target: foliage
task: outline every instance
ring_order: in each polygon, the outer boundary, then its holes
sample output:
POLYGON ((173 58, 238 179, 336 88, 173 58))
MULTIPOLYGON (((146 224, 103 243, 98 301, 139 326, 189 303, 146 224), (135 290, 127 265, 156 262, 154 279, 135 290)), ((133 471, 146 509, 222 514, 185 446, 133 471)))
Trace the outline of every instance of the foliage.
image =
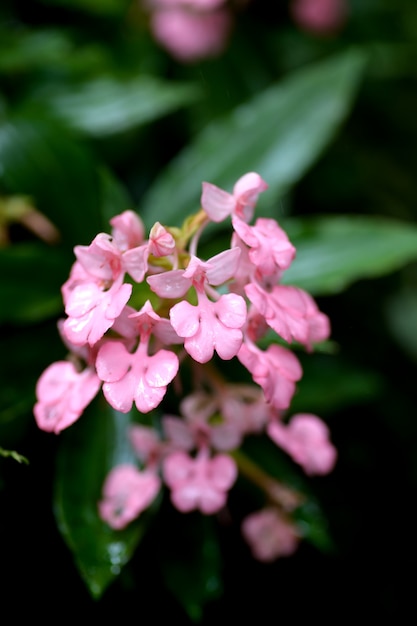
MULTIPOLYGON (((276 589, 283 595, 282 614, 289 612, 302 595, 308 607, 323 587, 340 602, 344 597, 336 580, 363 558, 366 565, 357 575, 359 587, 372 575, 382 588, 380 611, 393 607, 401 585, 391 572, 384 578, 379 567, 382 553, 396 571, 402 563, 391 543, 399 543, 404 551, 414 547, 415 538, 403 538, 403 519, 412 514, 409 495, 415 487, 415 339, 417 235, 415 202, 417 158, 411 147, 417 140, 415 75, 417 7, 413 1, 351 0, 347 22, 339 31, 322 36, 302 29, 291 17, 289 4, 255 0, 236 11, 234 30, 220 56, 183 64, 173 58, 152 39, 148 15, 139 4, 123 0, 37 0, 30 3, 8 1, 0 9, 0 343, 2 348, 0 402, 0 521, 6 605, 17 597, 22 586, 44 595, 46 575, 50 592, 77 615, 82 607, 103 616, 115 602, 132 609, 142 602, 142 617, 178 615, 179 619, 209 623, 223 615, 262 616, 274 611, 276 589), (63 313, 60 287, 67 278, 76 244, 89 244, 97 232, 106 231, 109 217, 134 208, 149 227, 156 221, 180 226, 185 216, 198 210, 200 183, 206 180, 230 191, 238 177, 253 169, 270 184, 259 204, 259 214, 277 218, 297 250, 297 258, 284 280, 312 292, 333 323, 332 341, 312 356, 299 352, 305 374, 291 409, 317 412, 329 423, 340 458, 334 474, 320 480, 307 478, 265 438, 252 437, 245 450, 248 459, 306 496, 296 515, 306 542, 297 555, 268 566, 253 563, 240 537, 239 522, 259 504, 259 492, 240 479, 227 509, 216 520, 191 513, 184 521, 161 496, 141 518, 123 531, 113 531, 100 520, 96 506, 107 470, 133 455, 123 436, 127 424, 139 421, 138 412, 121 416, 97 399, 79 422, 57 438, 36 431, 32 413, 37 378, 51 361, 66 358, 56 325, 63 313), (18 199, 22 210, 12 213, 9 206, 18 199), (91 601, 79 580, 79 573, 95 601, 91 601)), ((201 245, 209 257, 226 236, 220 225, 201 245)), ((225 367, 233 379, 236 370, 232 361, 225 367)), ((374 592, 368 590, 367 602, 376 604, 374 592)))

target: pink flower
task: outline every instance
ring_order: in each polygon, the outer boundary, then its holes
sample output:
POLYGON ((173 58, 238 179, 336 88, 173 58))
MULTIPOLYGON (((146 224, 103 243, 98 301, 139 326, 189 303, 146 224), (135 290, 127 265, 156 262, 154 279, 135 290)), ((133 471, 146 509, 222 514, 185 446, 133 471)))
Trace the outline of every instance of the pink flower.
POLYGON ((109 340, 100 349, 97 356, 96 367, 99 378, 104 382, 103 389, 104 396, 111 406, 122 413, 126 413, 132 408, 133 400, 138 410, 143 413, 147 413, 158 406, 165 395, 168 385, 176 375, 179 367, 178 357, 172 352, 165 350, 159 350, 156 354, 149 356, 146 351, 147 344, 141 343, 134 354, 130 354, 122 342, 109 340))
POLYGON ((156 257, 162 257, 170 255, 174 253, 176 246, 175 240, 169 231, 158 222, 156 222, 151 229, 149 236, 149 253, 156 257))
POLYGON ((163 473, 165 482, 171 489, 171 499, 175 507, 182 512, 188 512, 198 508, 203 514, 212 514, 221 509, 226 504, 227 493, 237 478, 237 470, 236 465, 232 458, 221 454, 209 459, 206 450, 201 450, 198 456, 194 459, 183 452, 175 452, 165 459, 163 466, 163 473))
POLYGON ((135 466, 126 464, 113 468, 107 477, 103 487, 103 498, 99 504, 99 513, 101 518, 112 528, 118 530, 125 527, 153 502, 160 489, 160 480, 154 473, 146 471, 141 472, 135 466))
POLYGON ((211 302, 204 294, 198 293, 198 305, 194 306, 184 301, 177 304, 170 310, 170 317, 172 325, 179 336, 184 337, 184 348, 193 359, 201 363, 206 363, 213 357, 214 349, 223 360, 228 360, 237 355, 242 343, 242 328, 246 319, 246 304, 242 297, 235 294, 228 294, 221 296, 217 302, 211 302))
POLYGON ((270 562, 280 557, 292 555, 298 547, 300 537, 294 524, 286 518, 276 508, 266 508, 248 516, 242 523, 242 534, 249 545, 251 549, 253 556, 257 559, 264 562, 270 562))
POLYGON ((97 281, 102 281, 110 283, 118 278, 122 271, 121 252, 111 236, 103 233, 97 235, 89 246, 83 246, 79 245, 74 248, 74 252, 79 262, 90 276, 97 281))
POLYGON ((296 356, 284 347, 274 344, 268 347, 267 351, 262 351, 255 346, 250 346, 244 343, 239 351, 237 356, 240 361, 251 373, 255 382, 261 386, 264 392, 266 400, 274 407, 278 409, 284 409, 288 408, 295 390, 295 382, 301 378, 302 374, 301 366, 296 356))
POLYGON ((219 421, 214 424, 210 424, 210 418, 218 411, 217 398, 213 395, 201 391, 197 391, 185 397, 180 404, 180 410, 184 420, 176 417, 167 415, 162 418, 164 432, 174 446, 183 450, 190 451, 194 449, 209 446, 220 451, 230 450, 238 447, 242 439, 242 430, 239 419, 224 421, 219 421))
POLYGON ((348 13, 348 7, 347 0, 292 0, 290 8, 294 21, 302 28, 315 34, 320 35, 327 35, 336 33, 343 27, 346 21, 348 13))
POLYGON ((231 17, 228 11, 222 8, 212 11, 198 12, 190 10, 182 6, 173 6, 175 7, 158 9, 151 15, 151 29, 156 40, 178 60, 184 62, 193 62, 204 58, 216 56, 222 52, 226 43, 231 26, 231 17))
POLYGON ((45 370, 39 379, 36 388, 37 403, 34 408, 34 413, 37 424, 40 429, 57 434, 75 422, 81 415, 86 407, 96 395, 100 387, 100 381, 97 375, 90 367, 81 372, 77 371, 72 362, 60 361, 52 364, 45 370))
POLYGON ((202 182, 202 189, 201 204, 203 209, 212 221, 216 222, 220 222, 230 215, 235 215, 244 221, 249 222, 252 218, 257 200, 260 193, 266 190, 268 186, 264 180, 256 173, 250 172, 241 177, 235 184, 231 194, 210 183, 206 182, 202 182))
POLYGON ((261 218, 257 219, 254 226, 250 226, 237 217, 233 217, 232 221, 234 229, 242 241, 249 246, 249 259, 256 267, 261 276, 271 276, 282 270, 288 269, 295 256, 295 247, 290 243, 286 234, 279 226, 274 219, 261 218))
POLYGON ((329 431, 324 422, 314 415, 308 414, 298 414, 293 416, 287 427, 278 421, 271 422, 267 428, 267 432, 271 439, 291 456, 295 462, 302 466, 305 472, 310 475, 317 474, 327 474, 332 470, 335 464, 337 456, 337 452, 335 448, 329 440, 329 431))
POLYGON ((109 221, 113 228, 112 231, 112 236, 116 244, 121 252, 134 248, 143 243, 145 234, 143 222, 136 213, 130 210, 128 210, 114 217, 109 221))
POLYGON ((245 287, 246 294, 251 302, 264 317, 267 324, 288 343, 294 339, 311 349, 312 344, 327 339, 330 333, 330 323, 328 317, 320 312, 313 298, 306 292, 296 287, 280 285, 275 286, 270 292, 266 291, 256 284, 252 283, 245 287))
POLYGON ((130 297, 132 290, 132 285, 122 284, 118 281, 109 290, 103 291, 96 283, 85 283, 77 285, 68 295, 65 310, 68 316, 63 325, 63 331, 67 339, 75 345, 82 345, 88 343, 92 346, 99 341, 121 313, 130 297))

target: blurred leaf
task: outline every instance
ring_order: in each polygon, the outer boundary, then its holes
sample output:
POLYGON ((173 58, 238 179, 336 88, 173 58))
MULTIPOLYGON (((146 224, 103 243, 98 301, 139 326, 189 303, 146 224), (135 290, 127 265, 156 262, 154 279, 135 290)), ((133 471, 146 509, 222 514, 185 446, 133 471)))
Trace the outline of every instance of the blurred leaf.
POLYGON ((391 332, 403 350, 411 356, 415 360, 417 360, 417 335, 416 331, 417 325, 417 291, 410 286, 407 286, 392 296, 388 301, 386 305, 386 316, 391 332))
POLYGON ((69 56, 73 52, 71 42, 63 32, 56 30, 39 30, 34 32, 26 31, 8 31, 3 27, 0 31, 0 72, 6 73, 13 72, 17 72, 37 67, 42 68, 46 65, 55 65, 69 56))
POLYGON ((297 72, 271 87, 221 120, 211 124, 201 132, 192 145, 184 149, 158 177, 147 194, 142 204, 142 210, 149 219, 157 219, 167 224, 177 224, 190 213, 198 209, 202 181, 208 181, 230 191, 237 179, 247 172, 253 170, 258 172, 269 184, 269 189, 260 200, 260 207, 271 209, 282 195, 301 178, 322 152, 348 113, 364 66, 364 57, 357 51, 350 51, 343 54, 297 72))
POLYGON ((352 216, 329 216, 283 220, 282 224, 297 250, 296 259, 284 275, 283 282, 299 286, 315 295, 337 293, 343 290, 356 280, 384 275, 395 270, 417 258, 417 227, 413 224, 380 217, 350 215, 352 216))
POLYGON ((117 180, 109 170, 102 168, 100 171, 101 206, 101 210, 105 223, 108 224, 109 220, 116 215, 133 208, 133 202, 124 186, 117 180))
POLYGON ((99 201, 99 184, 96 164, 85 146, 81 144, 60 124, 53 120, 34 113, 11 118, 0 123, 0 186, 10 193, 31 196, 38 209, 47 216, 60 232, 63 242, 72 245, 76 243, 88 243, 101 229, 101 221, 99 201))
POLYGON ((129 0, 41 0, 45 4, 66 7, 72 9, 77 9, 101 16, 116 15, 123 14, 129 4, 129 0))
POLYGON ((127 437, 127 428, 131 421, 131 415, 116 412, 99 397, 77 423, 61 435, 62 439, 58 455, 55 496, 55 513, 60 530, 65 540, 72 551, 79 570, 93 597, 98 598, 129 559, 143 536, 155 505, 140 516, 139 520, 120 531, 115 531, 108 527, 99 517, 97 507, 106 475, 111 468, 122 463, 135 462, 127 437))
POLYGON ((167 532, 167 540, 163 545, 161 552, 162 560, 162 571, 166 585, 186 611, 192 621, 199 622, 203 616, 203 607, 209 601, 214 599, 220 595, 222 586, 220 577, 221 561, 221 555, 212 517, 205 516, 199 513, 194 513, 186 516, 182 515, 175 527, 175 543, 172 539, 172 534, 167 532))
POLYGON ((291 413, 303 412, 314 413, 321 415, 330 415, 336 411, 360 403, 369 402, 377 397, 384 385, 384 381, 379 373, 362 368, 357 363, 351 364, 339 357, 315 354, 303 359, 303 377, 297 385, 297 391, 291 403, 291 413))
POLYGON ((57 315, 63 308, 60 288, 68 273, 68 257, 61 250, 34 243, 21 243, 0 250, 0 323, 7 322, 11 323, 36 322, 57 315))
POLYGON ((48 88, 37 93, 34 97, 35 101, 76 129, 95 137, 102 137, 126 131, 143 124, 148 123, 194 101, 200 95, 196 85, 170 82, 144 76, 136 79, 123 80, 112 77, 105 77, 93 79, 84 84, 48 88))

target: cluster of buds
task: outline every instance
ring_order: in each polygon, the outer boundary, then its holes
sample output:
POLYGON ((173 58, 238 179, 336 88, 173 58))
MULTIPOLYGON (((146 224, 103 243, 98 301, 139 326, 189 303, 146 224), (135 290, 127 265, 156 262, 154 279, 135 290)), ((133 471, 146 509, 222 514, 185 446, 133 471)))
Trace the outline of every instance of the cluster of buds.
POLYGON ((224 505, 240 470, 265 490, 269 501, 268 508, 246 519, 242 528, 256 558, 266 560, 292 552, 299 537, 288 513, 299 504, 296 495, 263 473, 238 452, 245 435, 264 432, 309 474, 325 474, 332 469, 337 456, 324 423, 314 414, 295 415, 287 424, 283 421, 302 371, 300 362, 287 345, 295 341, 311 351, 313 344, 329 338, 329 321, 309 294, 298 288, 281 284, 282 277, 295 257, 295 248, 275 220, 259 218, 251 225, 258 196, 268 187, 258 174, 251 172, 238 179, 231 194, 209 183, 203 183, 200 211, 186 220, 181 229, 154 224, 146 240, 142 221, 130 210, 111 219, 112 235, 99 233, 89 246, 75 246, 76 260, 62 291, 67 318, 58 325, 63 339, 71 352, 70 359, 51 364, 39 378, 34 413, 39 428, 58 433, 76 421, 101 388, 106 401, 116 410, 126 414, 135 405, 140 415, 147 414, 159 407, 157 428, 142 424, 132 425, 129 436, 139 464, 113 467, 105 482, 99 509, 101 517, 115 530, 126 526, 153 502, 164 483, 170 490, 172 503, 181 513, 199 509, 204 515, 218 512, 224 505), (231 220, 233 231, 230 247, 203 261, 197 254, 202 233, 211 223, 231 220), (236 358, 252 377, 254 383, 229 383, 215 364, 236 358), (162 402, 174 378, 173 393, 180 396, 175 409, 179 415, 165 414, 162 402), (264 349, 266 333, 273 335, 268 347, 264 349))

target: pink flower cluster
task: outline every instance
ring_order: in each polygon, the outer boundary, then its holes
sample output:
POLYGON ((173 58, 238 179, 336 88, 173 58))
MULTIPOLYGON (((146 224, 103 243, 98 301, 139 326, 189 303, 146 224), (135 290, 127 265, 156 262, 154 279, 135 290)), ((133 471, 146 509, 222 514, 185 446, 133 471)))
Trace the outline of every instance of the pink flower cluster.
MULTIPOLYGON (((66 318, 58 326, 70 353, 69 360, 51 364, 39 378, 34 413, 39 428, 57 433, 74 423, 101 388, 106 401, 116 410, 125 414, 135 406, 139 414, 146 414, 161 406, 169 384, 176 378, 174 389, 181 391, 180 368, 192 389, 178 404, 178 415, 163 414, 158 430, 138 424, 131 428, 130 436, 139 464, 114 467, 106 479, 99 508, 100 516, 114 529, 124 527, 154 502, 163 482, 170 490, 172 503, 181 513, 197 509, 206 514, 216 513, 226 504, 228 493, 238 476, 239 462, 235 454, 247 434, 264 432, 309 474, 325 474, 333 468, 337 456, 325 424, 314 415, 297 415, 285 426, 282 412, 288 409, 302 370, 299 361, 286 345, 295 341, 309 349, 330 335, 329 318, 319 311, 311 296, 299 288, 282 285, 280 280, 295 258, 295 249, 275 220, 260 218, 252 223, 258 195, 268 187, 258 174, 250 172, 237 181, 231 194, 209 183, 203 183, 200 212, 186 220, 181 229, 154 224, 147 239, 141 219, 129 210, 111 219, 112 234, 99 233, 89 245, 74 247, 76 260, 62 289, 66 318), (230 220, 233 231, 230 247, 205 260, 198 256, 199 236, 211 223, 230 220), (229 384, 212 362, 215 355, 223 361, 235 358, 251 375, 255 384, 229 384), (265 350, 258 345, 268 331, 274 337, 265 350)), ((245 523, 244 532, 256 556, 267 559, 291 552, 298 534, 278 512, 261 515, 245 523), (274 539, 269 552, 260 543, 265 534, 285 536, 278 548, 274 539)))

